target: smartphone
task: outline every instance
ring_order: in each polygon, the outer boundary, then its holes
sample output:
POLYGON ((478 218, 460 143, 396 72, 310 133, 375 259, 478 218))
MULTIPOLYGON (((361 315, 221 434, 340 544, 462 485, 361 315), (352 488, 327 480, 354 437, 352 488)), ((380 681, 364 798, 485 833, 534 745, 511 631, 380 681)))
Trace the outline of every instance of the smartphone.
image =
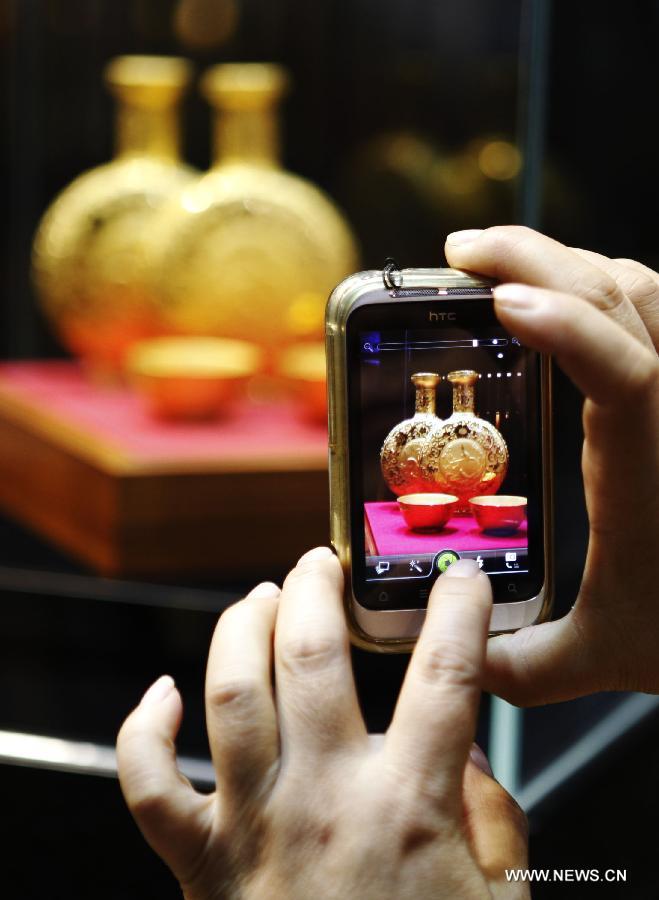
POLYGON ((453 269, 399 269, 390 261, 382 271, 361 272, 348 277, 330 295, 326 316, 328 383, 331 540, 345 573, 345 610, 353 642, 367 649, 388 652, 409 651, 420 633, 432 584, 442 571, 459 558, 473 558, 491 579, 494 597, 490 633, 508 632, 548 619, 552 602, 550 360, 526 346, 501 326, 494 313, 491 280, 453 269))

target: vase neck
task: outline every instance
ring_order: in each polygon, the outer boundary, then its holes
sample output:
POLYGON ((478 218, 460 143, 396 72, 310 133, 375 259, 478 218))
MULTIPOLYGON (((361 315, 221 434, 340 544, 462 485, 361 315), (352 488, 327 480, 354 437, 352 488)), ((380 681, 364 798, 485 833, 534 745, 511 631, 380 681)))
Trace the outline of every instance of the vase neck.
POLYGON ((116 152, 118 157, 151 156, 170 161, 180 161, 179 103, 190 79, 189 65, 183 60, 175 58, 127 56, 114 59, 107 67, 105 74, 107 84, 117 103, 116 126, 116 152))
POLYGON ((436 409, 436 387, 439 381, 439 375, 435 373, 416 373, 410 377, 415 387, 415 415, 435 415, 436 409))
POLYGON ((470 415, 475 415, 475 385, 479 375, 476 372, 469 370, 450 372, 447 378, 452 383, 453 389, 453 413, 458 413, 470 415))
POLYGON ((279 167, 279 132, 277 118, 272 110, 260 111, 226 111, 216 114, 214 124, 213 155, 213 167, 230 163, 245 162, 273 168, 279 167))
POLYGON ((181 160, 178 116, 176 109, 162 110, 146 110, 123 103, 117 113, 116 122, 116 154, 119 158, 134 156, 150 156, 173 162, 181 160))
POLYGON ((213 166, 242 162, 273 168, 279 167, 280 143, 278 105, 286 86, 286 75, 278 66, 254 64, 226 64, 210 68, 203 81, 203 91, 214 109, 213 166))

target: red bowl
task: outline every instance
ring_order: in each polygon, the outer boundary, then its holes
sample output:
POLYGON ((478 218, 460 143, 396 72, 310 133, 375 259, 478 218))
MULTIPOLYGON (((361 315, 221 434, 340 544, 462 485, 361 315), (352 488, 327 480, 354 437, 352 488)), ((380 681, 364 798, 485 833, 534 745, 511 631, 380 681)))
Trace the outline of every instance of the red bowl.
POLYGON ((231 402, 236 394, 259 369, 261 358, 260 349, 246 342, 212 337, 179 336, 150 339, 135 345, 127 356, 126 367, 129 380, 141 396, 148 410, 157 418, 176 421, 212 420, 218 417, 231 402))
POLYGON ((458 498, 453 495, 434 493, 415 493, 398 497, 397 502, 407 525, 411 530, 420 532, 437 531, 446 525, 453 514, 458 503, 458 498))
POLYGON ((527 497, 505 495, 473 496, 469 501, 470 509, 481 530, 487 533, 500 536, 512 534, 517 530, 526 517, 527 507, 527 497))

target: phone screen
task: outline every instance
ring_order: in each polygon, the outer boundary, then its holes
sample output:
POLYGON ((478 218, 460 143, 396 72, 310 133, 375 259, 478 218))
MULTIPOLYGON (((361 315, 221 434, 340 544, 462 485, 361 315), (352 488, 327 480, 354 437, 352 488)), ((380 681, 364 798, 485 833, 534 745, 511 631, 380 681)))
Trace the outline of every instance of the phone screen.
POLYGON ((541 437, 540 357, 503 329, 495 318, 491 300, 466 300, 451 305, 428 302, 366 307, 356 310, 349 320, 349 389, 353 593, 360 603, 370 609, 424 608, 434 580, 458 558, 471 558, 491 577, 496 603, 517 602, 536 596, 544 581, 541 437))

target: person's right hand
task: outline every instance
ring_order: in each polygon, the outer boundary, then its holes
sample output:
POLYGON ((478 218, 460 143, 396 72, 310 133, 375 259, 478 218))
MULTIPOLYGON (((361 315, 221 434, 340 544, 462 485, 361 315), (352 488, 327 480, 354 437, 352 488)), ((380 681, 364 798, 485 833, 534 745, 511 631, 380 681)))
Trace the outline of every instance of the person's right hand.
POLYGON ((509 900, 528 900, 529 884, 510 875, 527 867, 526 819, 517 804, 489 774, 482 752, 472 745, 480 697, 480 683, 492 603, 491 583, 473 560, 459 560, 438 578, 430 594, 428 612, 386 735, 368 736, 356 694, 343 606, 344 581, 341 566, 329 548, 317 548, 302 557, 281 588, 265 583, 222 614, 213 639, 207 667, 206 712, 210 748, 216 774, 216 790, 207 796, 197 793, 177 769, 174 741, 182 718, 182 701, 170 677, 159 678, 123 725, 117 743, 118 773, 127 803, 147 840, 177 876, 187 900, 509 900))
MULTIPOLYGON (((589 251, 571 249, 526 227, 508 226, 448 235, 445 251, 450 265, 491 276, 505 283, 494 289, 496 313, 503 325, 529 346, 551 355, 585 396, 582 466, 590 530, 588 553, 580 591, 571 612, 561 619, 490 639, 484 687, 516 704, 529 705, 568 699, 601 690, 632 690, 659 693, 659 394, 659 275, 636 261, 623 259, 614 260, 589 251)), ((556 410, 556 427, 560 429, 560 410, 556 410)))

